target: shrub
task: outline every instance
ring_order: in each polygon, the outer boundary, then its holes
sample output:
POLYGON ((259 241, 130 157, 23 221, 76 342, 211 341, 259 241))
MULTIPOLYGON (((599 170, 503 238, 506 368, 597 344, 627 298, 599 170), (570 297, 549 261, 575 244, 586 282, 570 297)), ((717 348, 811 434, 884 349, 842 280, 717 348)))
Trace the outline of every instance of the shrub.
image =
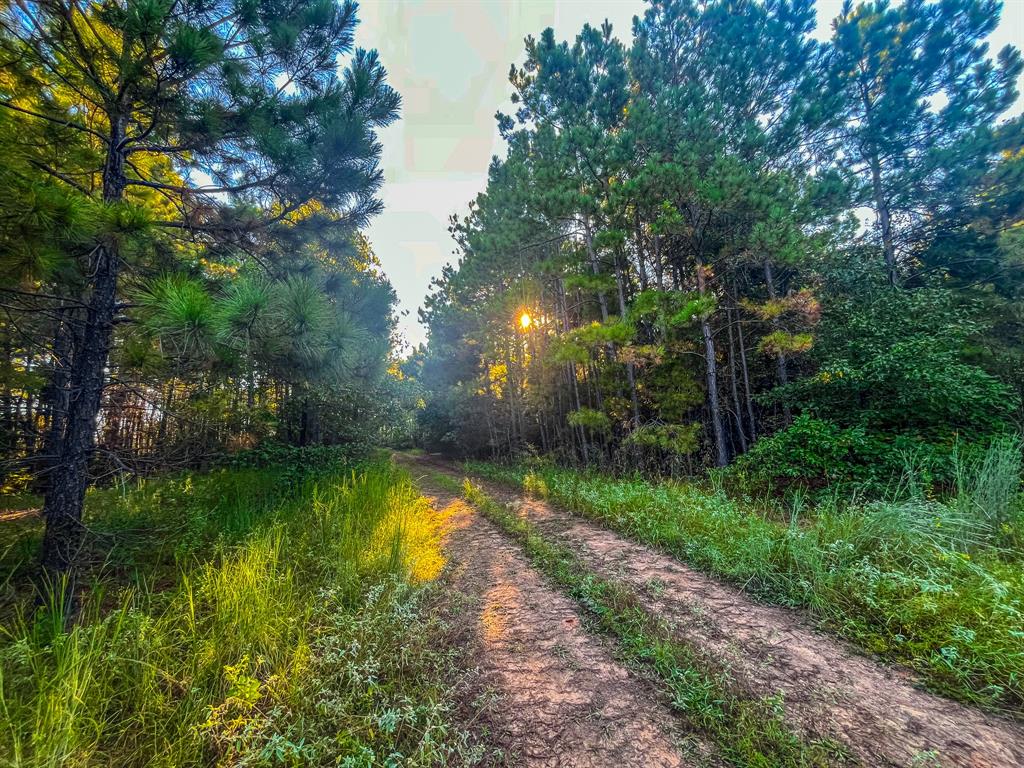
POLYGON ((759 440, 722 475, 727 479, 735 481, 742 490, 750 491, 770 489, 785 490, 794 487, 817 489, 832 485, 856 485, 862 490, 876 495, 899 484, 909 463, 918 478, 929 484, 951 484, 954 478, 951 445, 936 444, 912 435, 872 433, 863 426, 842 427, 833 422, 801 413, 788 428, 759 440))

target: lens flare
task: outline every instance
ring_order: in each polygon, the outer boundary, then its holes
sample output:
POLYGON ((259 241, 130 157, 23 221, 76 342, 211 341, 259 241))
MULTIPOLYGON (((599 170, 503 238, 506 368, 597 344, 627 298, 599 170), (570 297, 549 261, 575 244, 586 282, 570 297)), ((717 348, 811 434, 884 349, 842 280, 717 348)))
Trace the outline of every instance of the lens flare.
POLYGON ((519 317, 519 321, 520 327, 524 330, 529 329, 533 321, 531 317, 527 312, 523 312, 519 317))

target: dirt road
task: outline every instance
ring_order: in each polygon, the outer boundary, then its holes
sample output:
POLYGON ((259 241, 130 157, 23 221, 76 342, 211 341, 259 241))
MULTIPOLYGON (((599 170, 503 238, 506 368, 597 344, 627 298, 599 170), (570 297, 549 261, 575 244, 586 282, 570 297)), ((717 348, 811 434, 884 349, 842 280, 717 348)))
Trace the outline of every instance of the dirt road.
POLYGON ((696 737, 685 738, 675 717, 652 685, 618 663, 603 640, 584 630, 572 602, 544 582, 514 546, 496 527, 454 494, 430 482, 412 467, 418 486, 452 522, 445 540, 452 582, 465 598, 463 620, 469 623, 473 653, 487 689, 484 695, 498 698, 486 711, 487 723, 497 744, 507 750, 508 765, 583 768, 642 766, 662 768, 719 764, 696 737))
MULTIPOLYGON (((920 689, 911 672, 864 656, 832 635, 815 630, 799 612, 759 603, 737 589, 688 568, 671 557, 634 542, 540 500, 528 498, 504 486, 473 478, 490 496, 511 505, 549 537, 570 548, 595 573, 629 586, 647 610, 671 622, 675 633, 729 672, 736 682, 755 696, 782 694, 787 721, 795 731, 810 738, 835 740, 855 759, 867 766, 962 766, 966 768, 999 768, 1024 765, 1024 728, 920 689)), ((596 653, 578 625, 570 604, 546 587, 492 525, 468 512, 464 529, 452 538, 452 557, 465 561, 487 557, 486 578, 493 582, 485 590, 491 602, 480 618, 486 626, 488 616, 508 617, 509 634, 503 636, 502 660, 513 665, 502 670, 514 689, 516 677, 525 673, 527 690, 555 671, 568 681, 558 663, 548 670, 549 659, 531 659, 529 664, 518 664, 507 646, 517 636, 536 643, 538 649, 552 649, 568 643, 575 653, 596 653)), ((650 729, 667 734, 668 722, 659 710, 636 710, 631 724, 628 717, 636 699, 647 696, 627 675, 612 664, 596 669, 596 679, 575 678, 572 697, 597 696, 620 728, 647 725, 647 737, 658 743, 650 729), (620 703, 614 680, 627 682, 620 703), (575 685, 598 686, 580 691, 575 685)), ((420 476, 439 471, 460 479, 463 475, 454 465, 431 456, 415 460, 420 476)), ((548 765, 617 765, 623 761, 594 755, 591 762, 534 763, 548 765)), ((672 765, 667 750, 656 759, 635 764, 672 765)), ((572 735, 572 740, 587 742, 594 736, 585 728, 572 735)), ((531 693, 513 697, 518 706, 530 707, 531 693)), ((481 578, 480 567, 471 568, 469 578, 481 578)), ((546 739, 539 736, 536 748, 540 755, 546 739)))

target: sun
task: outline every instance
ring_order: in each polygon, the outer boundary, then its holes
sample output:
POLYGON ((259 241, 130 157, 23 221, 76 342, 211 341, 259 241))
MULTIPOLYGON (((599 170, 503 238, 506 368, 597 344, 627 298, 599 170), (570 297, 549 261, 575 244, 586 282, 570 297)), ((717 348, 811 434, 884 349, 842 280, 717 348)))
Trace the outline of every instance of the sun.
POLYGON ((524 311, 519 318, 519 324, 523 331, 529 329, 533 322, 531 317, 528 313, 524 311))

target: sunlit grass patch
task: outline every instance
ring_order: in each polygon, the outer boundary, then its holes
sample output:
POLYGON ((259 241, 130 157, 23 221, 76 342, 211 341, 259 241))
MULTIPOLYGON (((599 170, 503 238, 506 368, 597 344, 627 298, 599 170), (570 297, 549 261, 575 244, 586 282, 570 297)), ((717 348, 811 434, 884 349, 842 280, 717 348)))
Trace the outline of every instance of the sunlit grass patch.
POLYGON ((468 735, 454 724, 452 696, 447 678, 454 664, 442 624, 433 614, 430 583, 443 567, 438 518, 402 472, 383 461, 356 469, 302 478, 281 489, 246 469, 148 483, 129 491, 109 491, 113 503, 105 513, 93 506, 90 515, 106 532, 128 531, 126 542, 113 545, 108 565, 97 570, 93 596, 86 596, 80 620, 66 633, 58 610, 33 614, 25 603, 0 639, 0 753, 11 766, 173 766, 222 764, 375 764, 400 757, 405 765, 443 765, 480 759, 468 735), (158 546, 147 551, 142 531, 148 524, 163 535, 149 537, 158 546))

